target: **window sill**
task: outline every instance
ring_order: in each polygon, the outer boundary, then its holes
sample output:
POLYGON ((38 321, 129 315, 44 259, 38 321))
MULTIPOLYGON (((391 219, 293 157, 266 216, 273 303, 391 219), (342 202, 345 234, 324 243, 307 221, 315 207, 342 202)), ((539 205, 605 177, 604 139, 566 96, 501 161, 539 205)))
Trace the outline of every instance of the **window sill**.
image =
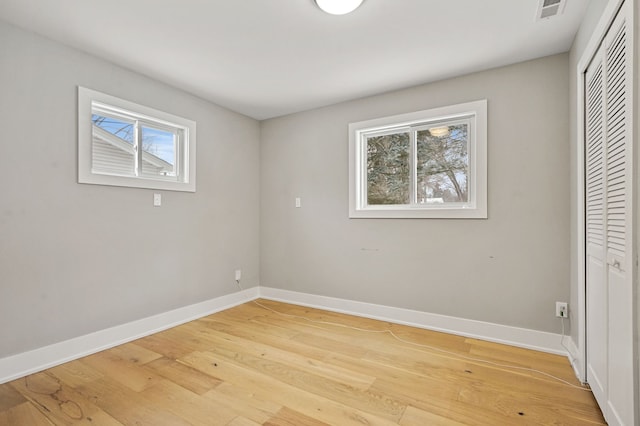
POLYGON ((464 207, 418 208, 420 207, 412 207, 400 208, 396 206, 392 208, 373 208, 359 209, 351 208, 349 214, 349 219, 373 219, 377 218, 416 219, 487 219, 487 209, 479 207, 474 208, 464 207))

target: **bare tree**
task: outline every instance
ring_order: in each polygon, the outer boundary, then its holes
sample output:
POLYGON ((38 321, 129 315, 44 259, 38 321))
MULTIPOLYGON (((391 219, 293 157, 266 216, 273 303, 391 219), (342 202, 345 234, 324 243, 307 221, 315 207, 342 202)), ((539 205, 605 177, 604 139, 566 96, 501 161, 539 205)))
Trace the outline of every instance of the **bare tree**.
MULTIPOLYGON (((440 134, 427 129, 416 131, 416 202, 466 202, 468 198, 468 126, 464 124, 446 126, 446 132, 440 134)), ((367 202, 372 205, 409 204, 411 199, 410 189, 411 185, 410 132, 401 132, 393 134, 371 137, 367 138, 367 202)))
POLYGON ((410 137, 408 133, 399 133, 368 138, 367 151, 367 181, 368 185, 367 192, 368 204, 374 205, 378 204, 408 204, 410 199, 409 188, 410 177, 409 160, 410 137))

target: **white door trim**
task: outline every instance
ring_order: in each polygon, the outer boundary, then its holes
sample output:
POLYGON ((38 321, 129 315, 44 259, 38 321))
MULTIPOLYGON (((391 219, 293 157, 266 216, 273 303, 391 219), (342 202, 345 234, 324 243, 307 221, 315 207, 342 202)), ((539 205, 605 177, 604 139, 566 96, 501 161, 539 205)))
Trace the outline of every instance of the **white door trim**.
POLYGON ((584 171, 585 159, 584 141, 585 137, 584 127, 585 123, 585 115, 583 107, 584 101, 585 71, 596 53, 624 0, 610 0, 605 9, 578 63, 576 71, 577 95, 576 103, 577 119, 576 139, 577 146, 576 175, 576 211, 575 224, 576 246, 578 251, 576 276, 578 281, 578 304, 576 314, 578 333, 578 342, 574 342, 578 349, 574 367, 580 381, 586 382, 586 278, 585 274, 586 262, 585 217, 585 175, 584 171))

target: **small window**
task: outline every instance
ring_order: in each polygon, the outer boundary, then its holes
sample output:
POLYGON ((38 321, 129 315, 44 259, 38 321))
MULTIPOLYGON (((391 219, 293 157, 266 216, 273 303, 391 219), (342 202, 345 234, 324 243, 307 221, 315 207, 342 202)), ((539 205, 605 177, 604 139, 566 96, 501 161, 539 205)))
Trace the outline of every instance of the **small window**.
POLYGON ((457 105, 350 124, 350 218, 487 218, 486 195, 486 100, 457 105))
POLYGON ((195 141, 196 124, 192 121, 85 88, 79 87, 79 182, 83 183, 195 192, 195 141))

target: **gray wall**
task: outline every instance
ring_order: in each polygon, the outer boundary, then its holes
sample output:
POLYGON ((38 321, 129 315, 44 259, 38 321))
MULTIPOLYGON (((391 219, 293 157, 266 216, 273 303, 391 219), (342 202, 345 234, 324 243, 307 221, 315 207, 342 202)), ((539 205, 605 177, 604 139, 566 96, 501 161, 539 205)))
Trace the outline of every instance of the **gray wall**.
POLYGON ((569 161, 568 54, 554 56, 266 121, 261 124, 261 213, 260 217, 261 285, 289 290, 374 303, 552 332, 559 332, 554 302, 569 300, 569 161), (348 219, 348 123, 363 120, 475 100, 488 98, 488 192, 489 220, 394 219, 348 219), (294 197, 302 197, 302 209, 294 208, 294 197))
MULTIPOLYGON (((583 308, 578 306, 578 263, 579 249, 577 245, 578 233, 584 231, 578 228, 577 217, 577 192, 578 188, 577 177, 577 151, 578 147, 577 134, 577 66, 596 26, 609 0, 591 0, 571 49, 569 59, 569 94, 570 116, 569 126, 570 156, 570 173, 571 207, 570 216, 571 220, 570 247, 571 258, 570 279, 571 294, 570 299, 570 319, 573 324, 577 324, 578 314, 583 308)), ((575 344, 578 345, 578 327, 572 327, 571 336, 575 344)))
POLYGON ((158 82, 0 22, 0 126, 2 138, 0 193, 0 357, 17 353, 236 291, 233 269, 242 268, 244 288, 258 285, 259 272, 258 213, 259 123, 158 82), (77 84, 198 121, 197 193, 163 192, 163 207, 153 208, 151 190, 77 184, 77 84))

